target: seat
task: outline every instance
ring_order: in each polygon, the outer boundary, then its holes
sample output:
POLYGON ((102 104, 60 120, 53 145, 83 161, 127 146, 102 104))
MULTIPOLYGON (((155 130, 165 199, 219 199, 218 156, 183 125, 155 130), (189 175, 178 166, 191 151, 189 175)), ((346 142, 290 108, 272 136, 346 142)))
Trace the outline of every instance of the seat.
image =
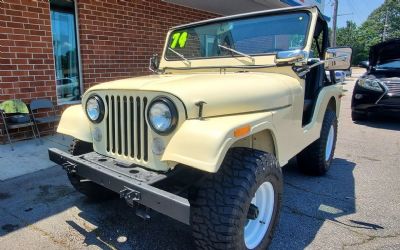
POLYGON ((311 99, 305 99, 304 101, 303 112, 307 112, 308 111, 312 108, 313 102, 311 99))
POLYGON ((35 99, 37 100, 32 100, 30 104, 30 108, 33 118, 33 120, 35 124, 36 130, 40 139, 40 132, 38 126, 39 124, 43 124, 47 123, 53 125, 53 135, 56 131, 55 132, 56 127, 55 124, 60 120, 61 116, 57 115, 55 108, 51 100, 47 99, 35 99), (46 116, 42 116, 38 114, 40 113, 38 112, 46 110, 50 112, 46 112, 46 116))
POLYGON ((28 108, 26 104, 20 100, 13 99, 9 100, 0 103, 0 113, 3 123, 4 129, 6 133, 8 140, 12 150, 14 150, 12 143, 12 139, 10 135, 10 131, 9 130, 13 129, 17 129, 25 127, 31 127, 32 133, 32 138, 36 139, 36 135, 34 127, 34 123, 28 108))

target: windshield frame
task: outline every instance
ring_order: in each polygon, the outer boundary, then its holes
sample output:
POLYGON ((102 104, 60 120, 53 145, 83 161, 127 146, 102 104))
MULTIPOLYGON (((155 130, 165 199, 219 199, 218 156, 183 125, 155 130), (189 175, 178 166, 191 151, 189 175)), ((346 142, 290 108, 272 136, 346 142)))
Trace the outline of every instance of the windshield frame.
MULTIPOLYGON (((197 23, 175 27, 175 28, 170 30, 166 39, 165 48, 163 52, 163 59, 168 62, 178 62, 182 60, 178 59, 167 59, 167 50, 168 50, 171 37, 175 31, 190 28, 202 26, 215 24, 217 23, 256 18, 264 16, 280 16, 294 14, 299 13, 303 13, 308 16, 308 20, 305 32, 304 42, 303 47, 295 49, 298 50, 304 50, 306 49, 310 34, 310 28, 312 24, 313 18, 312 12, 307 9, 303 9, 293 10, 287 9, 289 10, 283 10, 279 12, 264 12, 241 16, 241 15, 230 18, 218 18, 214 20, 203 22, 205 21, 201 21, 197 23)), ((200 60, 211 60, 233 58, 231 59, 244 57, 243 55, 239 55, 234 53, 230 55, 217 56, 207 57, 199 57, 187 58, 191 61, 200 60)), ((254 57, 267 56, 275 55, 279 52, 274 52, 250 54, 247 55, 254 57)))

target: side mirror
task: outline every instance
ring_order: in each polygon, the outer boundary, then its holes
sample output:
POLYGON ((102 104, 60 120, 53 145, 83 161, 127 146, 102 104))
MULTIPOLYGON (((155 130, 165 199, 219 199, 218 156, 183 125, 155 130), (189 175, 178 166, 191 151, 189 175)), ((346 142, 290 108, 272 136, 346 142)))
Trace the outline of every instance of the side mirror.
POLYGON ((352 48, 348 47, 340 47, 336 48, 328 48, 325 53, 325 70, 348 70, 351 66, 352 48))
POLYGON ((280 51, 276 54, 275 61, 276 64, 281 64, 294 63, 305 59, 306 58, 306 54, 304 51, 300 50, 294 50, 290 51, 280 51))
POLYGON ((365 68, 368 69, 369 67, 369 61, 361 61, 359 64, 359 65, 361 68, 365 68))
POLYGON ((158 72, 159 64, 160 62, 158 54, 153 54, 151 58, 150 57, 149 66, 149 70, 153 72, 158 72))

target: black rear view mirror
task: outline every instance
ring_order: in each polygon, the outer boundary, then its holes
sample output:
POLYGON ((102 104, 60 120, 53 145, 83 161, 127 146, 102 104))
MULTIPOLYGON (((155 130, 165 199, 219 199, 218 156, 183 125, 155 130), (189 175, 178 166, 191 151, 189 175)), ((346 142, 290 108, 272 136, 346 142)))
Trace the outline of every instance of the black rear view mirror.
POLYGON ((149 69, 153 72, 158 72, 159 64, 160 62, 158 54, 153 54, 150 59, 149 64, 149 69))

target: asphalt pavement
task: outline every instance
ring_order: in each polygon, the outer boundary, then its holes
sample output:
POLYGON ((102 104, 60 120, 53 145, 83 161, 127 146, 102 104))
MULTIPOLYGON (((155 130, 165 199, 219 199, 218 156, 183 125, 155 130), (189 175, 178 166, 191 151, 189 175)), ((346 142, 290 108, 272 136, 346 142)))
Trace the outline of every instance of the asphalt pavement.
MULTIPOLYGON (((370 121, 356 124, 351 121, 350 112, 351 93, 356 77, 361 74, 362 70, 353 70, 353 78, 348 78, 343 87, 349 91, 343 98, 339 123, 339 132, 335 157, 330 171, 325 177, 313 177, 305 176, 299 172, 294 161, 283 168, 285 182, 283 205, 280 221, 271 245, 271 249, 400 249, 400 118, 372 116, 370 121)), ((37 170, 15 177, 5 178, 0 181, 0 249, 188 249, 194 249, 189 227, 160 214, 152 213, 152 220, 144 221, 135 215, 135 211, 127 206, 122 200, 98 203, 92 202, 74 190, 69 183, 63 170, 59 166, 41 167, 38 161, 24 161, 24 166, 20 166, 16 163, 14 168, 25 168, 30 164, 37 170)), ((0 158, 5 149, 9 150, 8 146, 0 146, 0 158)), ((0 173, 6 164, 0 159, 0 173)), ((29 157, 38 157, 32 153, 29 157)))

